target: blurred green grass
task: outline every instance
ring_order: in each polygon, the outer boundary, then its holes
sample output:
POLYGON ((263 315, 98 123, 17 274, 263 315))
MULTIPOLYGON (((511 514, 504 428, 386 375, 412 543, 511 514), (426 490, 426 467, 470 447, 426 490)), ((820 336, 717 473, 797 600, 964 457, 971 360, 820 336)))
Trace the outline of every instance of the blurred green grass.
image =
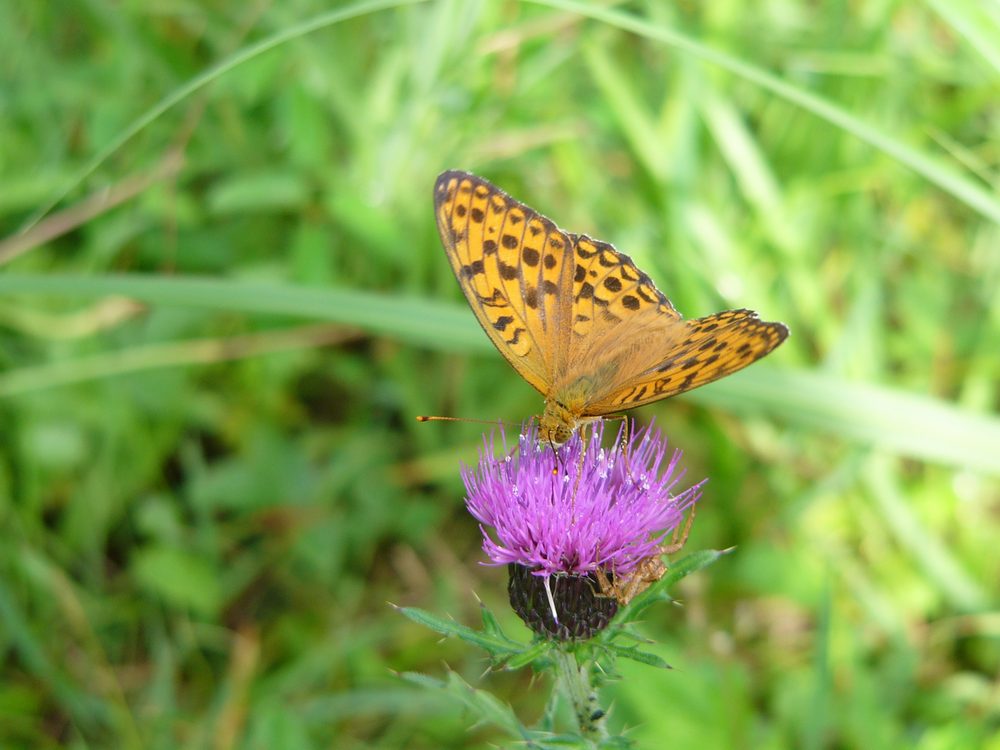
POLYGON ((705 4, 528 2, 111 4, 100 0, 78 6, 0 5, 0 263, 0 506, 7 542, 0 547, 0 747, 477 747, 510 741, 494 727, 470 728, 458 705, 406 686, 392 671, 443 673, 442 663, 507 700, 530 721, 546 693, 524 675, 482 674, 479 656, 405 622, 387 600, 477 621, 476 593, 521 633, 504 608, 504 573, 479 566, 478 531, 462 509, 457 462, 474 460, 481 426, 415 424, 414 414, 435 413, 516 421, 539 410, 541 400, 509 371, 465 310, 435 233, 429 193, 436 173, 453 166, 481 173, 568 228, 615 242, 690 316, 743 305, 789 324, 794 336, 762 365, 638 414, 658 419, 685 454, 690 478, 711 477, 690 545, 739 549, 682 586, 683 607, 658 610, 643 627, 675 672, 627 668, 605 698, 642 747, 1000 748, 998 587, 1000 334, 996 113, 1000 13, 981 3, 705 4))

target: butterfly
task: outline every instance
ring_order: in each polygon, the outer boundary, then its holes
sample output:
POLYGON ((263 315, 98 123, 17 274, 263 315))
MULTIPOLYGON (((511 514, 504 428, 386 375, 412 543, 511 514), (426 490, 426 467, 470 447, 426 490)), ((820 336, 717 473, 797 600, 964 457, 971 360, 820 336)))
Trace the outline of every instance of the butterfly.
POLYGON ((647 275, 609 243, 568 232, 483 178, 461 171, 446 171, 437 178, 434 190, 435 213, 442 242, 458 282, 484 331, 515 370, 546 399, 539 423, 539 438, 557 447, 569 440, 578 426, 615 413, 682 393, 744 368, 774 350, 789 334, 784 323, 761 321, 756 312, 741 308, 685 321, 647 275))

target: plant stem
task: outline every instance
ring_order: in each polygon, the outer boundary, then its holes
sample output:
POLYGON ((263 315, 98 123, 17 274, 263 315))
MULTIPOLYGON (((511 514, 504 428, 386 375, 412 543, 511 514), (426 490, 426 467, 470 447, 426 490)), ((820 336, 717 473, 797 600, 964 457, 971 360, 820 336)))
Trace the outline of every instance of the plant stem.
POLYGON ((588 666, 579 664, 575 654, 563 648, 557 648, 552 651, 555 655, 559 683, 572 706, 580 734, 596 747, 596 742, 609 736, 604 719, 606 713, 599 708, 596 694, 590 683, 588 666))

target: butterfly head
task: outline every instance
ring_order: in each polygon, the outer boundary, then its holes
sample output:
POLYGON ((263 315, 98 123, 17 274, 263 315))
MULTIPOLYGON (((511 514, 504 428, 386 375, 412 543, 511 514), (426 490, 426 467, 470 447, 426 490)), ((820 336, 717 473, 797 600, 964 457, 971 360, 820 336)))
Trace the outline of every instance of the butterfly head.
POLYGON ((543 443, 547 443, 557 448, 568 442, 573 435, 577 425, 577 418, 565 406, 554 400, 547 400, 544 411, 539 420, 539 438, 543 443))

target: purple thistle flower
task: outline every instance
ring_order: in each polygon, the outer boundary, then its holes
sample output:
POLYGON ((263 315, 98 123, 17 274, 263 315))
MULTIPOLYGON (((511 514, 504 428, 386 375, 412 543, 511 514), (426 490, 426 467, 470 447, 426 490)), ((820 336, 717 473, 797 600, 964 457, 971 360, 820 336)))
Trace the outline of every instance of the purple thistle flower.
MULTIPOLYGON (((484 537, 483 548, 491 562, 486 564, 521 566, 542 579, 555 631, 546 625, 543 629, 558 637, 580 637, 580 633, 559 634, 559 617, 549 582, 554 575, 557 587, 562 578, 586 579, 590 590, 596 589, 595 576, 624 580, 649 558, 657 556, 666 535, 679 525, 686 510, 700 498, 702 482, 677 494, 671 494, 684 474, 677 469, 681 453, 675 450, 667 462, 667 440, 651 426, 634 432, 623 450, 621 427, 613 447, 603 448, 604 421, 596 422, 585 448, 579 433, 558 450, 537 440, 537 428, 533 423, 524 431, 515 450, 508 451, 505 433, 501 432, 502 456, 494 457, 494 438, 485 438, 477 469, 463 468, 467 508, 479 522, 484 537)), ((522 586, 527 577, 511 567, 511 598, 514 603, 515 576, 522 586)), ((606 620, 599 627, 582 629, 583 637, 607 624, 606 620)), ((581 594, 574 588, 574 602, 581 594)), ((609 621, 613 610, 602 617, 609 621)))

